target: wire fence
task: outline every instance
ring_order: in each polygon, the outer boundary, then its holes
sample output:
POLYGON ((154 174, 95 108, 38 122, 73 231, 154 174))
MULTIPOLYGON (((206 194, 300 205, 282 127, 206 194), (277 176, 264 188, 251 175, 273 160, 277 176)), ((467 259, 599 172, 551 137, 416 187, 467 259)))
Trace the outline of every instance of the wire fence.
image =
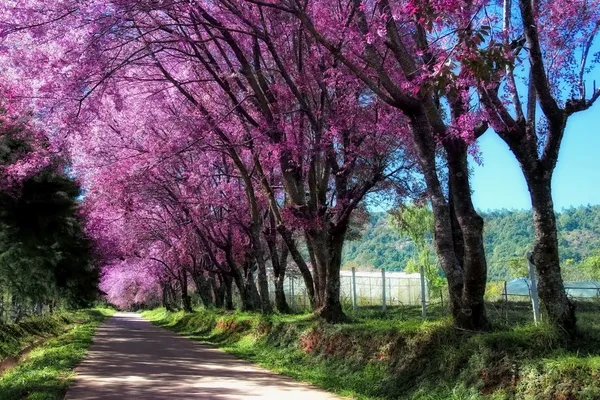
MULTIPOLYGON (((383 307, 421 305, 424 299, 429 303, 429 289, 427 281, 418 273, 388 272, 370 272, 340 271, 340 299, 344 307, 368 307, 379 306, 383 307), (424 279, 424 288, 421 286, 424 279)), ((284 292, 291 308, 297 311, 309 310, 310 305, 305 284, 301 275, 292 273, 286 275, 284 282, 284 292)), ((270 289, 274 292, 274 284, 270 289)))
MULTIPOLYGON (((362 309, 379 309, 384 311, 391 307, 396 310, 404 308, 419 312, 423 318, 445 317, 450 315, 447 287, 437 288, 432 291, 429 284, 423 273, 385 272, 359 272, 354 270, 340 272, 340 301, 345 308, 362 309)), ((491 282, 487 284, 485 299, 490 317, 514 323, 526 322, 532 320, 536 323, 542 321, 543 315, 537 293, 537 284, 534 266, 529 262, 529 277, 509 280, 491 282)), ((289 306, 296 312, 310 311, 310 301, 303 278, 297 271, 291 270, 286 275, 284 282, 284 292, 289 306)), ((578 281, 569 281, 564 284, 568 296, 577 303, 586 302, 600 309, 600 281, 582 280, 578 281)), ((274 283, 270 276, 269 280, 271 301, 274 302, 275 290, 274 283)))

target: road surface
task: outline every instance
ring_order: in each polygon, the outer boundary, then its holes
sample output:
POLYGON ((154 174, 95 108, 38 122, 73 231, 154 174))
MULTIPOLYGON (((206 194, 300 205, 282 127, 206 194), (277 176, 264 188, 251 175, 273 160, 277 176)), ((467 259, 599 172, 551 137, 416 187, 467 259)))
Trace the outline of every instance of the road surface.
POLYGON ((186 399, 227 400, 247 399, 308 400, 332 400, 341 398, 310 386, 279 375, 233 357, 220 350, 200 344, 153 325, 136 313, 117 313, 98 328, 94 341, 86 358, 76 370, 76 381, 66 394, 66 400, 126 400, 130 399, 151 400, 165 399, 174 400, 186 399))

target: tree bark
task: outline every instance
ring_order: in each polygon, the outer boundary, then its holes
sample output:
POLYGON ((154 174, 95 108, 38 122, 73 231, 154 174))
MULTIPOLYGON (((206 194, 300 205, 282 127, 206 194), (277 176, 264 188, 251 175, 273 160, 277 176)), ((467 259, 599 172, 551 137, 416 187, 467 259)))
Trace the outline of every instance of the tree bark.
POLYGON ((254 303, 250 300, 247 288, 242 274, 237 267, 232 267, 231 272, 233 281, 238 289, 239 295, 240 295, 241 307, 243 311, 254 311, 254 303))
POLYGON ((523 169, 531 197, 534 223, 535 240, 533 254, 533 263, 536 269, 538 281, 538 293, 551 323, 562 328, 569 336, 574 336, 576 332, 576 318, 574 305, 569 299, 566 293, 561 273, 558 246, 557 229, 551 190, 552 173, 548 171, 527 171, 523 169))
POLYGON ((574 304, 568 299, 564 286, 560 266, 557 229, 551 187, 552 176, 558 157, 558 152, 566 124, 565 120, 549 125, 547 141, 541 157, 539 155, 539 142, 535 129, 535 124, 529 121, 524 121, 509 131, 497 133, 507 144, 519 163, 530 193, 533 216, 533 223, 535 235, 532 261, 537 272, 539 296, 546 312, 550 323, 560 328, 572 338, 576 333, 576 318, 574 304))
POLYGON ((467 145, 461 141, 446 143, 450 185, 450 191, 449 195, 460 230, 453 229, 456 256, 459 262, 462 261, 463 277, 463 287, 461 297, 461 310, 454 309, 454 317, 457 323, 461 328, 473 330, 489 330, 490 324, 486 314, 484 300, 487 278, 487 266, 483 241, 483 231, 484 223, 483 219, 476 211, 472 202, 467 156, 467 145), (456 249, 456 245, 462 242, 462 247, 456 249), (456 237, 456 231, 460 231, 460 238, 456 237))
POLYGON ((448 281, 449 300, 454 324, 461 328, 466 318, 458 318, 462 310, 463 271, 456 254, 451 218, 450 209, 445 197, 438 177, 435 159, 435 144, 427 116, 422 112, 411 115, 411 131, 417 155, 417 159, 425 179, 434 217, 434 241, 439 261, 448 281))
POLYGON ((281 257, 278 262, 278 269, 275 275, 275 298, 276 306, 279 312, 286 314, 288 314, 292 312, 287 302, 284 289, 285 277, 287 265, 288 251, 287 247, 284 244, 281 251, 281 257))
POLYGON ((209 273, 209 277, 208 281, 213 294, 215 308, 223 308, 225 301, 225 291, 226 291, 225 287, 224 278, 221 274, 209 273), (218 278, 219 282, 216 282, 218 278))
POLYGON ((204 276, 204 272, 200 271, 192 275, 196 288, 196 293, 200 298, 202 302, 204 307, 208 309, 213 307, 214 303, 213 304, 212 288, 209 282, 204 276))
POLYGON ((223 274, 222 276, 223 280, 222 281, 224 285, 225 289, 225 309, 228 310, 232 310, 234 309, 233 300, 232 290, 233 278, 227 274, 223 274))
POLYGON ((182 296, 181 297, 183 309, 186 313, 190 313, 193 311, 191 303, 191 298, 189 295, 188 290, 187 271, 184 269, 180 269, 179 273, 180 279, 181 292, 182 296))
MULTIPOLYGON (((262 246, 260 238, 260 224, 257 222, 253 222, 251 227, 254 252, 254 259, 256 260, 258 273, 258 284, 260 308, 264 314, 271 314, 273 310, 270 299, 267 274, 266 272, 266 268, 262 246)), ((253 281, 251 285, 255 286, 253 281)))
POLYGON ((245 274, 246 272, 245 283, 247 301, 245 306, 244 311, 257 311, 261 309, 262 302, 261 297, 255 283, 254 278, 254 274, 252 270, 252 265, 248 265, 247 264, 245 274))
POLYGON ((166 310, 170 312, 174 310, 173 309, 169 301, 169 291, 166 283, 162 285, 162 305, 166 310))
POLYGON ((348 319, 342 309, 340 298, 340 271, 343 245, 347 226, 334 234, 329 235, 327 244, 328 258, 326 268, 327 277, 326 282, 326 287, 324 295, 324 303, 319 311, 319 315, 327 321, 331 323, 338 323, 347 321, 348 319))
POLYGON ((325 248, 327 240, 323 233, 313 229, 307 229, 305 232, 305 239, 312 266, 314 279, 313 278, 315 289, 315 306, 319 309, 325 304, 325 296, 327 277, 327 252, 325 248))
POLYGON ((279 225, 277 229, 285 243, 289 251, 292 258, 298 267, 303 277, 307 291, 307 293, 312 310, 316 310, 317 306, 316 296, 313 277, 307 265, 296 244, 291 232, 282 225, 279 225))
MULTIPOLYGON (((448 204, 450 212, 450 219, 455 253, 458 261, 460 265, 464 265, 464 241, 463 236, 456 214, 453 198, 454 197, 450 195, 448 199, 448 204)), ((453 180, 449 175, 448 180, 448 192, 453 194, 453 186, 452 182, 453 180)))
POLYGON ((280 255, 277 246, 277 235, 275 218, 271 212, 269 217, 270 227, 265 233, 265 236, 271 259, 271 262, 274 275, 275 291, 275 304, 277 309, 280 313, 289 314, 291 311, 287 303, 284 290, 284 283, 288 254, 289 252, 287 246, 283 244, 280 255))

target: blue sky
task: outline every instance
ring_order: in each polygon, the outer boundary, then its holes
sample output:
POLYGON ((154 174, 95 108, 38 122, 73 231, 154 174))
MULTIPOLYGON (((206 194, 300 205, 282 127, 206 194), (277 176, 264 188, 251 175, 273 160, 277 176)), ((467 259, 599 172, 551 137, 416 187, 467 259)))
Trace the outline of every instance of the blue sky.
MULTIPOLYGON (((553 179, 553 193, 556 211, 573 206, 600 204, 600 107, 597 103, 593 108, 570 118, 565 135, 553 179)), ((480 138, 479 143, 483 158, 483 166, 473 163, 473 174, 472 178, 473 200, 476 208, 483 211, 494 209, 531 209, 530 200, 526 185, 518 164, 506 145, 491 129, 480 138)))

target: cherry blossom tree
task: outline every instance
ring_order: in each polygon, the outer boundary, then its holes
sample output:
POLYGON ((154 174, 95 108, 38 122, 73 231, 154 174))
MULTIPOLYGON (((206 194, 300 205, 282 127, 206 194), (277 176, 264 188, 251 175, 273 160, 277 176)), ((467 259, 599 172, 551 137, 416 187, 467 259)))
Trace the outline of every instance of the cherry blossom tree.
MULTIPOLYGON (((482 239, 483 221, 472 205, 467 156, 469 147, 487 128, 485 116, 477 109, 472 108, 474 83, 461 60, 469 58, 470 38, 480 34, 475 27, 488 18, 482 11, 484 3, 440 2, 429 3, 390 1, 354 1, 339 3, 316 1, 302 2, 293 0, 277 2, 248 0, 244 3, 260 8, 272 8, 295 17, 304 32, 317 42, 366 86, 373 96, 397 111, 410 129, 410 142, 427 186, 428 194, 435 218, 435 234, 438 257, 448 280, 453 315, 457 326, 470 329, 485 329, 489 326, 483 300, 487 271, 482 239), (440 148, 444 150, 448 172, 448 198, 446 198, 437 163, 440 148)), ((231 8, 237 7, 231 2, 223 2, 231 8)))
MULTIPOLYGON (((124 101, 131 102, 131 92, 145 90, 155 94, 153 101, 168 91, 171 97, 175 91, 185 103, 175 106, 216 142, 230 159, 243 183, 251 217, 250 234, 253 259, 258 266, 259 289, 264 309, 268 312, 265 261, 265 254, 260 236, 264 220, 259 207, 259 196, 254 186, 256 178, 268 203, 278 231, 305 278, 313 306, 330 321, 344 319, 339 300, 339 272, 342 247, 350 216, 365 195, 388 177, 408 169, 413 164, 403 154, 404 124, 386 104, 370 100, 363 83, 343 68, 335 68, 336 59, 319 53, 319 46, 302 32, 289 40, 279 34, 291 20, 280 12, 267 16, 254 6, 247 18, 238 9, 209 2, 194 4, 148 4, 121 2, 109 3, 63 4, 52 7, 34 2, 14 12, 23 22, 8 24, 4 31, 30 32, 24 42, 45 43, 54 53, 50 55, 43 49, 22 56, 31 62, 51 56, 57 79, 49 80, 42 86, 45 93, 62 93, 51 106, 68 121, 67 129, 79 134, 93 135, 83 148, 88 149, 103 133, 85 131, 103 103, 110 98, 115 112, 121 112, 124 101), (303 233, 308 244, 312 272, 298 250, 294 236, 295 230, 303 233), (77 41, 55 40, 66 24, 72 27, 71 36, 78 32, 77 41), (273 174, 283 180, 287 201, 283 202, 274 187, 273 174), (41 13, 45 14, 40 35, 30 21, 41 13), (80 28, 85 21, 86 31, 80 28)), ((172 151, 179 152, 191 144, 180 134, 181 141, 171 140, 172 151)), ((210 235, 206 238, 222 249, 226 245, 210 235)), ((180 132, 189 133, 189 129, 178 127, 180 132)), ((36 75, 32 68, 23 73, 36 75)))
MULTIPOLYGON (((132 248, 149 242, 169 249, 167 258, 159 258, 186 298, 188 274, 198 287, 216 287, 209 278, 214 274, 227 290, 233 280, 246 306, 271 311, 266 267, 270 264, 275 274, 278 308, 285 309, 282 285, 288 251, 305 281, 313 308, 329 321, 345 320, 339 300, 339 273, 342 249, 351 217, 368 193, 395 185, 400 197, 408 192, 418 170, 422 175, 433 212, 436 250, 447 279, 455 325, 476 330, 489 328, 483 300, 487 271, 482 239, 483 221, 472 204, 467 154, 479 155, 474 141, 491 126, 507 143, 520 162, 532 196, 536 234, 534 257, 540 279, 540 293, 552 322, 573 332, 575 316, 561 285, 550 181, 568 116, 591 107, 600 92, 587 95, 585 81, 598 28, 598 4, 569 1, 553 4, 541 1, 497 4, 489 1, 350 0, 346 2, 283 0, 232 0, 181 2, 96 1, 10 2, 0 16, 0 37, 12 38, 0 61, 10 65, 7 70, 32 92, 46 125, 55 127, 51 142, 67 149, 94 196, 98 193, 97 207, 113 207, 125 213, 139 213, 123 234, 133 236, 132 248), (297 249, 299 239, 307 243, 308 259, 297 249), (520 94, 526 91, 528 107, 524 111, 520 94)), ((216 302, 218 289, 209 299, 216 302)))
MULTIPOLYGON (((529 189, 534 217, 535 241, 532 258, 539 278, 539 293, 550 321, 571 334, 575 332, 576 319, 573 305, 569 300, 564 289, 559 263, 557 229, 552 196, 551 183, 568 120, 575 114, 590 109, 600 95, 600 90, 586 82, 587 77, 593 77, 593 66, 598 60, 598 54, 592 54, 600 27, 600 3, 596 1, 588 3, 569 1, 554 3, 534 0, 514 2, 508 0, 504 2, 502 24, 498 24, 487 41, 498 40, 497 45, 504 49, 503 56, 512 62, 503 68, 497 68, 484 76, 478 75, 481 100, 493 129, 505 142, 518 160, 529 189)), ((473 60, 479 64, 486 61, 480 57, 473 60)))

